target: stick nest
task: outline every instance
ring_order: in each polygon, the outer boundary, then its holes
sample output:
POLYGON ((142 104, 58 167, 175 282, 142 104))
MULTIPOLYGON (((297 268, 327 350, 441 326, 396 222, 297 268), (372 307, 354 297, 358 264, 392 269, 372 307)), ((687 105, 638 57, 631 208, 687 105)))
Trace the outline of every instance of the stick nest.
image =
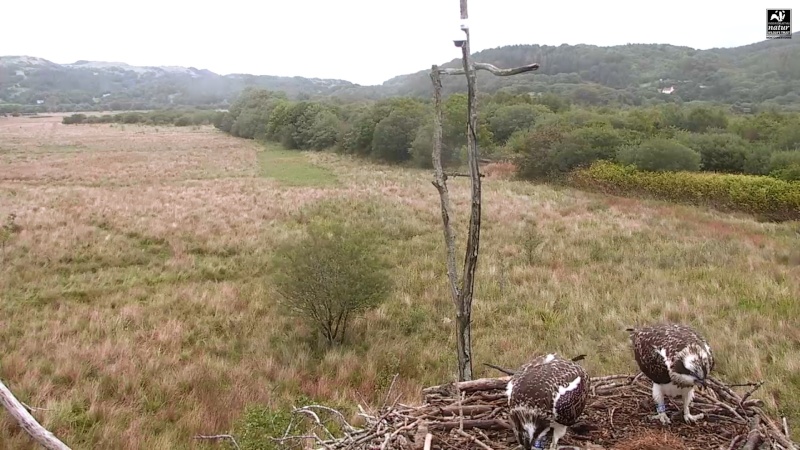
MULTIPOLYGON (((727 385, 712 377, 706 390, 696 392, 691 408, 692 413, 702 412, 705 417, 695 424, 685 424, 679 399, 669 399, 667 405, 672 424, 665 426, 649 418, 655 414, 650 381, 639 374, 606 376, 592 379, 590 396, 580 422, 571 427, 558 446, 563 449, 595 449, 639 450, 660 449, 685 450, 738 450, 775 449, 798 450, 798 445, 791 441, 786 420, 775 422, 762 411, 763 402, 751 396, 763 383, 727 385), (733 388, 748 388, 743 394, 735 392, 733 388)), ((423 405, 411 406, 395 402, 370 413, 359 406, 365 425, 357 428, 349 424, 340 413, 321 406, 308 406, 294 410, 311 418, 326 433, 322 438, 315 432, 302 436, 286 436, 275 441, 299 443, 298 438, 307 440, 305 448, 340 450, 426 450, 431 449, 474 450, 510 450, 518 447, 509 426, 505 389, 509 376, 446 384, 423 389, 423 405), (336 416, 344 436, 335 439, 315 410, 325 409, 336 416)))

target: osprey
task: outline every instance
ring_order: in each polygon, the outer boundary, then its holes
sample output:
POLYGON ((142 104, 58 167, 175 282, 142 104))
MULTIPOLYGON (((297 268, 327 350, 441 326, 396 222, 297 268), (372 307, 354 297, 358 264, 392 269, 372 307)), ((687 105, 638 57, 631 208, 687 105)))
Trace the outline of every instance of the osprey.
POLYGON ((556 354, 549 354, 533 359, 513 375, 507 385, 506 392, 508 398, 509 414, 513 431, 517 441, 524 450, 543 449, 549 435, 551 439, 550 449, 556 449, 558 442, 566 433, 567 427, 576 423, 584 408, 588 397, 590 379, 584 368, 572 361, 564 359, 556 354))
POLYGON ((677 324, 660 324, 637 329, 631 328, 626 329, 630 334, 635 359, 641 372, 653 382, 652 395, 656 404, 657 414, 651 417, 664 424, 671 423, 666 413, 665 396, 683 396, 683 419, 688 423, 696 422, 704 417, 703 413, 695 415, 690 414, 689 407, 692 401, 695 387, 700 386, 705 387, 707 378, 714 366, 714 358, 709 344, 697 331, 685 325, 677 324))

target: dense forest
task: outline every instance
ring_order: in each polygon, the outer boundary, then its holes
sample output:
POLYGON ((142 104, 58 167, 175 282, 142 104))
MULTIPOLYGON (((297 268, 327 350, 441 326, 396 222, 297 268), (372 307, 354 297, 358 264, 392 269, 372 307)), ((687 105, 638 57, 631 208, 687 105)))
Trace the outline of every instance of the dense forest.
MULTIPOLYGON (((662 44, 634 44, 606 47, 589 45, 561 46, 515 45, 485 50, 474 54, 475 60, 509 68, 537 61, 542 66, 537 72, 518 77, 494 77, 485 73, 479 73, 479 89, 485 93, 506 92, 512 94, 557 94, 580 106, 641 106, 702 101, 734 105, 744 112, 767 108, 800 111, 800 40, 796 37, 788 40, 769 40, 734 48, 701 50, 662 44)), ((222 75, 194 68, 159 67, 135 67, 122 64, 81 61, 68 65, 60 65, 39 58, 23 57, 0 57, 0 112, 110 111, 155 109, 167 107, 194 107, 226 109, 244 88, 255 87, 284 92, 291 100, 337 100, 345 102, 382 99, 399 96, 429 98, 431 91, 428 68, 413 74, 398 76, 376 86, 362 86, 341 80, 324 80, 307 78, 243 75, 222 75)), ((465 91, 463 80, 448 76, 444 81, 445 94, 465 91)), ((459 67, 461 60, 453 60, 443 67, 459 67)))

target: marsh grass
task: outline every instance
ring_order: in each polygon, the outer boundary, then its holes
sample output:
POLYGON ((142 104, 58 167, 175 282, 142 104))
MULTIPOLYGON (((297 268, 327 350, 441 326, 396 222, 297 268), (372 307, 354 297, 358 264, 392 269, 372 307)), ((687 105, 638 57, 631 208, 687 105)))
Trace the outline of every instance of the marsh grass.
MULTIPOLYGON (((22 229, 6 248, 6 263, 0 269, 0 376, 23 402, 43 409, 35 417, 74 448, 154 449, 217 448, 191 440, 192 435, 232 431, 257 438, 282 425, 284 411, 302 400, 326 403, 352 413, 358 401, 381 402, 395 373, 400 373, 394 390, 407 402, 417 402, 421 386, 452 380, 455 375, 453 307, 447 287, 438 200, 429 171, 380 166, 329 153, 291 154, 219 134, 209 128, 156 131, 147 127, 64 126, 49 119, 1 119, 0 218, 14 212, 22 229), (382 241, 382 257, 390 263, 393 289, 388 300, 353 324, 348 345, 322 351, 306 336, 313 335, 303 321, 280 314, 270 281, 273 249, 300 236, 309 219, 327 217, 373 230, 382 241), (44 145, 69 145, 68 154, 25 152, 44 145), (260 151, 272 174, 265 177, 260 151)), ((484 224, 475 293, 473 332, 476 376, 496 375, 481 362, 515 367, 537 352, 587 353, 586 368, 596 375, 636 370, 624 327, 664 319, 693 323, 709 337, 718 356, 718 375, 733 382, 762 378, 768 381, 761 394, 773 412, 789 416, 793 430, 800 426, 800 277, 798 224, 761 224, 749 218, 660 202, 618 198, 501 179, 484 182, 484 224)), ((469 180, 453 179, 450 184, 461 261, 469 200, 469 180)), ((35 449, 5 413, 0 415, 0 449, 35 449)))
POLYGON ((287 186, 327 186, 336 185, 338 181, 334 172, 323 166, 316 165, 308 161, 305 153, 301 152, 282 149, 275 144, 267 143, 264 150, 257 152, 262 176, 274 179, 287 186))

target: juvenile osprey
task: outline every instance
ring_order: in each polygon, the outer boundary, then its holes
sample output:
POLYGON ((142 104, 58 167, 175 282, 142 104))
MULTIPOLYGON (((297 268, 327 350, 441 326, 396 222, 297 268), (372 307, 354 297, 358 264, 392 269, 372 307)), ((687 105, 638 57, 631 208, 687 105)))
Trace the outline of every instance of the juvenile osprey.
POLYGON ((572 361, 564 359, 554 353, 534 358, 513 375, 506 388, 512 428, 517 441, 523 450, 544 449, 545 442, 550 438, 550 449, 556 449, 558 442, 566 433, 568 427, 576 423, 585 406, 589 391, 589 377, 584 368, 572 361))
POLYGON ((685 325, 677 324, 661 324, 637 329, 631 328, 626 329, 630 334, 634 355, 638 366, 642 373, 653 382, 652 395, 657 407, 657 414, 652 417, 664 424, 671 423, 666 413, 665 396, 674 397, 680 395, 683 399, 683 415, 686 422, 691 423, 703 418, 703 414, 691 415, 688 409, 692 401, 695 387, 706 385, 706 380, 714 366, 714 358, 708 342, 695 330, 685 325))

